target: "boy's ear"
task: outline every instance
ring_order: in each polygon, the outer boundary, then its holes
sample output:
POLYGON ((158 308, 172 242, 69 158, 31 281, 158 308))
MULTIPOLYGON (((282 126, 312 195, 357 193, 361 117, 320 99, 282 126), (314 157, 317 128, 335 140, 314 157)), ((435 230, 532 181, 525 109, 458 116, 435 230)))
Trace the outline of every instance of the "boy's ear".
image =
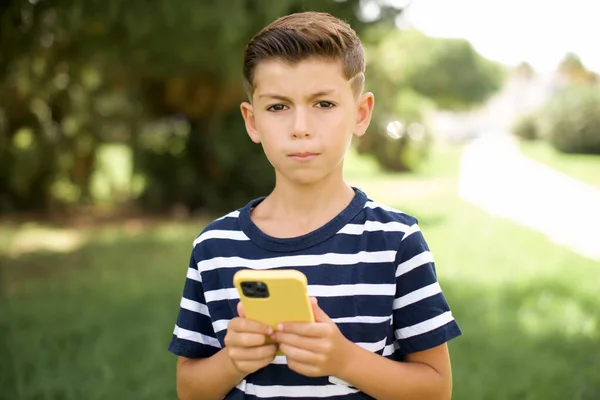
POLYGON ((374 105, 374 96, 372 92, 368 92, 361 95, 358 102, 358 109, 356 125, 354 135, 358 137, 363 136, 367 130, 370 124, 373 109, 374 105))
POLYGON ((256 127, 255 117, 252 104, 248 102, 242 102, 240 108, 241 108, 241 112, 245 122, 245 126, 248 134, 252 141, 257 144, 261 142, 260 136, 258 131, 256 127))

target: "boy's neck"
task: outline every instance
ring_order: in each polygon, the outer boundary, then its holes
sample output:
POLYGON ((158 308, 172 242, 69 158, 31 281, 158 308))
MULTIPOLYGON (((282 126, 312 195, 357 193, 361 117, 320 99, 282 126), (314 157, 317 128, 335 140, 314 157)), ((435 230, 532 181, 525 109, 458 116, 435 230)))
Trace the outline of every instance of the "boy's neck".
POLYGON ((319 226, 329 221, 342 211, 352 200, 355 194, 353 189, 345 183, 341 174, 337 176, 333 175, 311 185, 299 185, 277 177, 276 187, 264 202, 262 212, 268 212, 270 219, 285 220, 289 223, 301 225, 314 225, 319 226))

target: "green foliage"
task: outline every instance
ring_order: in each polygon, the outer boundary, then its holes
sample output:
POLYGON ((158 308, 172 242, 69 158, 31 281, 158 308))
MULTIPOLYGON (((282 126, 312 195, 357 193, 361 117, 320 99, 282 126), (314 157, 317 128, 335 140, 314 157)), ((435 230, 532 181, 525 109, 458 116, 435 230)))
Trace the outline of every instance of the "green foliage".
POLYGON ((564 56, 559 65, 557 70, 558 74, 567 80, 571 84, 594 84, 598 82, 598 76, 592 71, 588 71, 577 54, 570 52, 564 56))
POLYGON ((470 43, 461 39, 430 39, 431 45, 429 56, 423 63, 414 69, 408 79, 415 90, 424 96, 435 99, 439 107, 447 109, 459 109, 468 108, 481 103, 501 87, 503 80, 503 72, 498 65, 482 57, 475 51, 470 43))
POLYGON ((518 137, 525 140, 536 140, 540 138, 540 129, 538 120, 539 116, 535 113, 527 113, 518 117, 513 124, 512 133, 518 137))
MULTIPOLYGON (((385 170, 397 172, 416 171, 427 158, 432 138, 431 133, 423 122, 424 112, 432 108, 431 101, 417 94, 409 89, 401 90, 397 92, 379 87, 377 91, 376 100, 377 106, 374 111, 372 122, 367 134, 358 140, 356 145, 359 153, 364 154, 368 153, 373 155, 385 170)), ((373 85, 380 83, 376 81, 373 85)))
POLYGON ((543 110, 545 116, 546 136, 549 141, 557 150, 567 153, 600 154, 600 89, 595 86, 585 86, 575 85, 564 89, 555 94, 545 106, 543 110))
MULTIPOLYGON (((274 175, 261 147, 251 142, 245 133, 242 118, 238 114, 216 119, 211 123, 192 124, 189 130, 181 132, 165 129, 160 132, 150 131, 140 138, 139 155, 139 168, 145 173, 146 181, 145 191, 141 199, 142 204, 153 210, 162 210, 175 204, 180 204, 192 209, 205 208, 213 212, 223 212, 244 205, 248 198, 264 195, 274 186, 274 175), (181 144, 172 148, 174 141, 181 144), (152 145, 148 139, 154 140, 152 145), (163 139, 158 139, 159 134, 163 139)), ((237 113, 237 109, 230 112, 237 113)))
POLYGON ((496 63, 484 58, 477 53, 468 41, 461 39, 444 39, 428 37, 417 31, 396 31, 385 35, 378 46, 371 48, 370 59, 381 68, 383 73, 390 83, 408 87, 423 96, 433 100, 438 107, 445 109, 465 109, 481 103, 500 88, 504 79, 504 70, 496 63))
MULTIPOLYGON (((239 103, 245 99, 241 79, 242 52, 248 40, 262 27, 281 15, 306 10, 326 11, 349 21, 360 34, 366 25, 355 16, 359 0, 345 2, 313 0, 224 0, 216 2, 192 2, 181 7, 168 0, 158 0, 149 5, 144 2, 112 0, 103 1, 44 0, 3 3, 0 13, 0 205, 0 211, 60 209, 105 198, 110 165, 96 159, 99 149, 108 144, 127 145, 132 153, 131 177, 122 179, 136 185, 121 201, 135 200, 141 188, 141 203, 153 209, 165 209, 176 203, 195 208, 220 209, 238 205, 259 193, 263 194, 272 183, 272 172, 260 150, 246 136, 239 112, 239 103), (168 129, 162 134, 151 128, 175 117, 183 118, 193 131, 179 136, 168 129)), ((382 16, 376 23, 389 26, 400 10, 382 3, 382 16)))
POLYGON ((479 56, 467 41, 459 40, 448 40, 428 37, 417 31, 397 31, 385 32, 376 27, 364 33, 368 59, 367 89, 375 93, 376 105, 369 133, 358 141, 357 146, 360 153, 372 153, 386 170, 393 171, 415 171, 427 158, 432 138, 424 122, 428 113, 436 108, 464 109, 480 103, 501 86, 504 74, 498 65, 479 56), (391 121, 399 121, 406 128, 400 138, 391 138, 386 129, 391 121))
POLYGON ((177 203, 190 208, 228 209, 266 192, 273 184, 273 173, 260 148, 247 139, 238 104, 245 99, 241 78, 242 52, 248 40, 262 27, 283 14, 307 10, 327 11, 350 22, 367 46, 369 66, 366 85, 376 93, 377 105, 370 133, 357 143, 361 152, 372 152, 386 169, 401 171, 417 169, 427 153, 430 134, 420 126, 427 111, 436 106, 458 108, 473 105, 494 89, 498 78, 495 68, 462 42, 428 38, 417 32, 399 32, 391 28, 400 10, 387 2, 377 1, 382 13, 376 22, 361 22, 356 13, 361 1, 283 0, 230 0, 194 2, 178 8, 169 0, 156 0, 150 5, 137 1, 108 0, 104 1, 44 0, 6 3, 0 11, 0 184, 0 212, 19 210, 60 210, 82 204, 105 202, 113 195, 116 202, 137 202, 153 210, 164 210, 177 203), (129 164, 112 164, 104 156, 98 157, 102 149, 115 145, 129 147, 129 164), (391 139, 386 128, 390 121, 400 121, 406 129, 399 139, 391 139), (188 127, 185 132, 172 127, 181 123, 188 127))
MULTIPOLYGON (((374 139, 368 152, 375 156, 379 163, 386 171, 397 172, 416 171, 427 158, 428 154, 431 137, 429 136, 422 140, 416 141, 406 134, 397 139, 387 137, 374 139)), ((360 146, 358 151, 366 152, 360 146)), ((362 143, 364 147, 366 141, 362 143)))
POLYGON ((536 74, 536 72, 532 66, 527 62, 521 62, 515 69, 516 74, 526 80, 529 80, 533 78, 536 74))

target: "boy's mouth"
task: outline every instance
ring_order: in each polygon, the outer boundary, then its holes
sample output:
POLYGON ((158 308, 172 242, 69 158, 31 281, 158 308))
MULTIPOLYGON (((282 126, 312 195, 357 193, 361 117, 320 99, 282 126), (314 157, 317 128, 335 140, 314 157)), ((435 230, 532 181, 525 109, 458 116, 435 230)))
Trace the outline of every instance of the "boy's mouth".
POLYGON ((308 161, 314 158, 318 155, 320 154, 316 153, 306 152, 301 152, 299 153, 294 153, 289 155, 289 157, 297 161, 308 161))

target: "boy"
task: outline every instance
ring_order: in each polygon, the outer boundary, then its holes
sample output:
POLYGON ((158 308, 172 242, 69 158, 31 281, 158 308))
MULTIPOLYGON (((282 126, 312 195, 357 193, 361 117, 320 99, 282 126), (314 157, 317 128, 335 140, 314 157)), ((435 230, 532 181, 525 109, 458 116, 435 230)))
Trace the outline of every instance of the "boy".
POLYGON ((259 32, 247 46, 244 59, 244 78, 250 101, 240 106, 250 140, 260 143, 277 176, 274 191, 209 224, 195 241, 170 350, 178 356, 177 389, 180 399, 310 399, 323 398, 356 399, 451 399, 451 368, 446 342, 461 334, 437 282, 433 260, 414 217, 372 202, 361 190, 346 185, 342 175, 343 159, 353 136, 363 136, 369 124, 374 102, 372 93, 363 93, 365 64, 362 45, 349 25, 325 13, 306 12, 282 17, 259 32), (231 278, 241 268, 294 268, 307 275, 316 323, 284 323, 276 330, 246 318, 231 278), (276 356, 277 346, 286 356, 276 356), (269 335, 275 344, 264 343, 269 335))

